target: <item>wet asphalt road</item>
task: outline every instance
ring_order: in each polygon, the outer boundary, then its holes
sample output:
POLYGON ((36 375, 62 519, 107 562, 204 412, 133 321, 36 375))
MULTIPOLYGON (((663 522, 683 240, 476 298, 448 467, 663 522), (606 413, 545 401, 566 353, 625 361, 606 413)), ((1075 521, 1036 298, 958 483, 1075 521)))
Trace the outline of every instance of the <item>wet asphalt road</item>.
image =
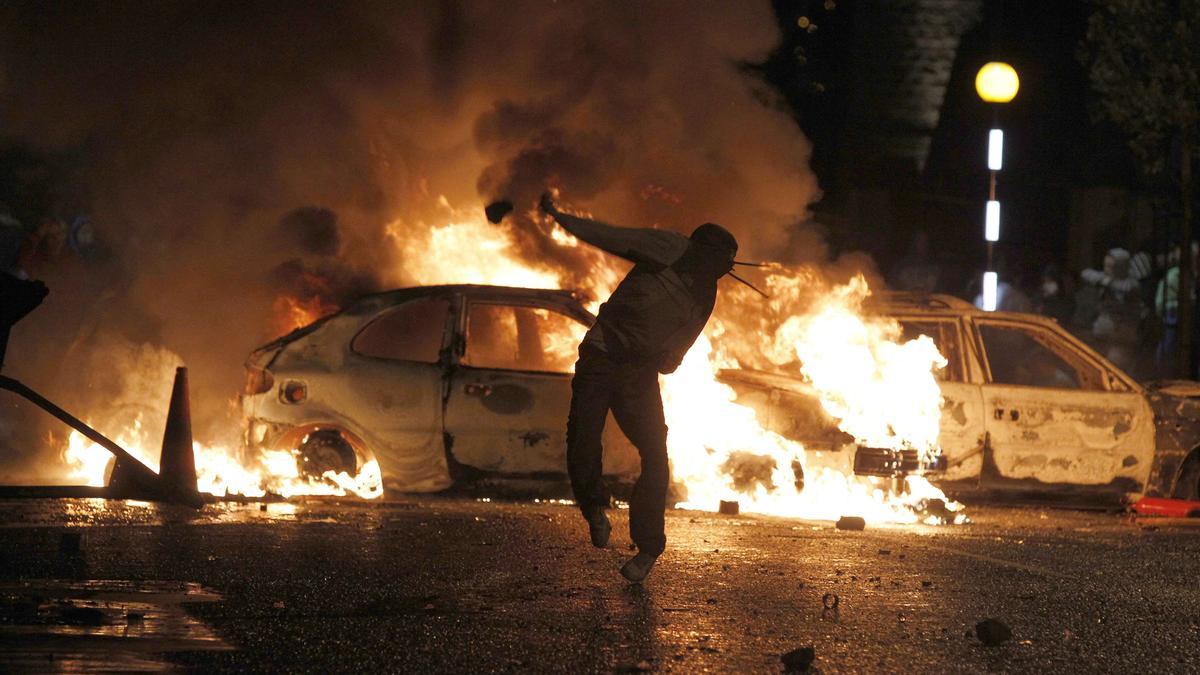
POLYGON ((841 532, 826 523, 677 511, 668 514, 668 551, 643 587, 628 585, 615 571, 628 554, 625 512, 617 512, 611 548, 597 551, 586 544, 586 528, 571 507, 548 503, 502 503, 440 498, 383 503, 213 504, 196 513, 181 508, 94 500, 0 501, 0 671, 113 666, 122 669, 186 668, 206 671, 573 672, 650 671, 780 672, 782 652, 811 644, 820 672, 1200 672, 1200 528, 1185 521, 1131 521, 1120 515, 1032 509, 970 509, 974 523, 955 527, 874 527, 862 532, 841 532), (1013 639, 993 648, 974 636, 975 623, 992 616, 1012 626, 1013 639), (120 600, 136 590, 147 604, 136 613, 120 600), (100 608, 96 621, 78 620, 79 604, 100 608), (839 597, 838 615, 822 610, 826 593, 839 597))

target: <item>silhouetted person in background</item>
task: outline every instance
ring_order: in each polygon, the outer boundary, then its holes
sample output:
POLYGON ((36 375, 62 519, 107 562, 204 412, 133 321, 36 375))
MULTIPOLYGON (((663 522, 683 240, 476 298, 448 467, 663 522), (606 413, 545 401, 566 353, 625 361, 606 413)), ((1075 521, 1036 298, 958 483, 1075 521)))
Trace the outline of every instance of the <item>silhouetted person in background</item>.
POLYGON ((1075 321, 1086 340, 1111 361, 1127 372, 1132 372, 1136 362, 1136 350, 1142 321, 1147 311, 1142 301, 1138 281, 1131 276, 1130 255, 1125 249, 1115 248, 1106 253, 1103 270, 1087 269, 1080 273, 1084 285, 1077 294, 1075 321))
POLYGON ((39 249, 40 233, 49 228, 40 227, 32 233, 26 233, 20 223, 5 211, 0 211, 0 370, 3 366, 10 332, 14 324, 38 306, 48 293, 45 283, 29 279, 25 269, 27 263, 39 249))
POLYGON ((637 448, 641 459, 641 473, 635 484, 630 504, 630 534, 639 552, 621 568, 621 575, 636 583, 644 579, 665 547, 664 516, 669 478, 666 426, 657 375, 673 372, 702 331, 714 307, 718 280, 732 270, 738 243, 731 233, 714 223, 702 224, 688 237, 666 230, 621 228, 560 212, 549 195, 542 195, 540 207, 575 237, 636 264, 600 309, 596 323, 581 343, 574 377, 567 433, 568 469, 576 500, 588 523, 593 546, 605 547, 612 529, 605 512, 610 500, 602 480, 602 432, 610 409, 625 434, 637 448))

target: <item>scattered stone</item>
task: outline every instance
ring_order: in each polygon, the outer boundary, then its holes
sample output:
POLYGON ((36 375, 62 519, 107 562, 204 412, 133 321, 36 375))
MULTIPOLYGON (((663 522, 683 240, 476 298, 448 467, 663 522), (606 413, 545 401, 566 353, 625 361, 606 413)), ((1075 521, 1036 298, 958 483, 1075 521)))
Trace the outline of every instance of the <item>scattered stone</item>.
POLYGON ((514 205, 511 201, 501 199, 488 204, 485 208, 485 214, 488 220, 494 224, 499 224, 504 217, 514 209, 514 205))
POLYGON ((738 515, 740 510, 740 503, 737 501, 729 501, 721 500, 719 506, 719 513, 726 515, 738 515))
POLYGON ((924 580, 921 582, 923 588, 928 588, 932 586, 933 582, 929 580, 924 580))
POLYGON ((1004 623, 992 618, 988 618, 976 624, 975 629, 976 635, 981 642, 988 646, 997 646, 1006 641, 1012 639, 1012 630, 1004 623))
POLYGON ((923 521, 931 516, 942 523, 946 523, 953 522, 955 517, 954 512, 949 510, 944 500, 940 499, 928 499, 921 505, 920 512, 923 521))
POLYGON ((781 660, 784 666, 784 671, 791 673, 808 671, 815 658, 815 648, 812 646, 805 646, 793 650, 781 655, 781 660))
POLYGON ((865 519, 861 517, 849 516, 842 516, 837 522, 835 527, 840 530, 860 531, 865 530, 865 519))

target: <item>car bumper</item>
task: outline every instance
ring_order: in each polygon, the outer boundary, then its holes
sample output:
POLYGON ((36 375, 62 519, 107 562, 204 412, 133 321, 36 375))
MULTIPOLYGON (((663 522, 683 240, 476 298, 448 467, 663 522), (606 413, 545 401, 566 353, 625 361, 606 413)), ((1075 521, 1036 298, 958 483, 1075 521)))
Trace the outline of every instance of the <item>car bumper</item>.
POLYGON ((913 449, 897 450, 858 446, 854 458, 854 471, 855 475, 876 476, 936 475, 944 472, 946 468, 946 458, 939 454, 932 458, 923 458, 919 452, 913 449))

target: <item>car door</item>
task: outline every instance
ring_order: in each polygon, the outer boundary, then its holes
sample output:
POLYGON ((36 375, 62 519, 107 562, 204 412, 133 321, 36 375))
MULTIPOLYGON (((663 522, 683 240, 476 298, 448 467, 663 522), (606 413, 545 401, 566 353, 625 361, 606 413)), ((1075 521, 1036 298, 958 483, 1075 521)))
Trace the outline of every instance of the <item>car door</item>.
POLYGON ((1117 493, 1140 491, 1149 472, 1154 450, 1153 415, 1142 393, 1113 366, 1055 328, 1000 317, 975 319, 988 370, 988 382, 982 387, 988 437, 982 483, 985 487, 1023 491, 1072 486, 1075 491, 1117 493))
MULTIPOLYGON (((450 376, 445 409, 445 426, 454 460, 479 469, 510 474, 566 473, 566 426, 571 396, 571 380, 578 346, 588 327, 553 303, 468 298, 465 304, 464 341, 458 364, 450 376)), ((636 472, 636 458, 630 466, 628 445, 610 417, 605 434, 605 474, 636 472)))
POLYGON ((973 372, 965 358, 962 319, 952 317, 922 316, 896 316, 903 329, 902 342, 924 335, 933 339, 939 351, 947 360, 947 367, 935 372, 942 397, 939 443, 947 467, 940 478, 949 481, 977 481, 982 465, 982 449, 985 432, 983 405, 979 384, 971 380, 973 372))
POLYGON ((351 339, 344 363, 324 378, 329 414, 343 420, 367 441, 380 464, 386 485, 409 491, 441 490, 450 484, 442 437, 443 354, 453 325, 450 298, 445 296, 425 296, 412 299, 380 312, 366 322, 351 339))

